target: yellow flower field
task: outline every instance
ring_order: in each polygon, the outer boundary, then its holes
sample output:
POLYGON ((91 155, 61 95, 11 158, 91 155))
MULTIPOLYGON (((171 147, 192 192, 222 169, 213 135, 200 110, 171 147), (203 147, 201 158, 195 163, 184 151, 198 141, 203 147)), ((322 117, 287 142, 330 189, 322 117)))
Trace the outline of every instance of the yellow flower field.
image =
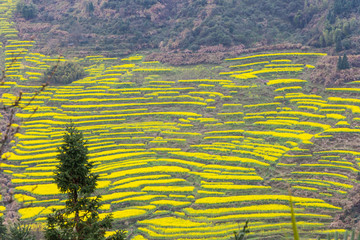
MULTIPOLYGON (((22 204, 18 212, 22 220, 44 222, 51 209, 64 207, 63 197, 52 180, 57 163, 55 149, 61 145, 64 125, 71 120, 83 131, 90 152, 89 157, 94 166, 94 173, 100 174, 97 188, 105 205, 101 210, 101 218, 112 213, 117 224, 128 222, 132 239, 232 239, 239 226, 234 222, 250 219, 251 237, 273 236, 291 232, 288 186, 292 186, 294 207, 300 231, 313 239, 319 231, 327 231, 331 223, 344 206, 334 204, 334 199, 346 199, 356 186, 360 152, 349 147, 339 148, 327 142, 342 134, 354 136, 359 133, 357 122, 360 117, 359 99, 354 95, 340 95, 357 93, 357 88, 324 88, 316 93, 311 91, 312 84, 303 73, 316 69, 316 60, 327 54, 297 51, 287 52, 255 53, 224 60, 221 65, 209 69, 209 76, 197 77, 196 67, 185 75, 180 74, 186 68, 171 66, 155 61, 145 61, 146 57, 138 55, 116 58, 99 55, 80 57, 73 59, 61 58, 61 61, 73 60, 86 67, 87 76, 64 86, 48 86, 31 105, 16 114, 23 120, 11 150, 2 156, 6 161, 0 165, 12 179, 15 200, 22 204)), ((16 97, 11 90, 20 89, 24 91, 24 101, 31 99, 34 86, 32 77, 39 77, 59 58, 34 52, 35 42, 22 42, 9 18, 0 11, 0 35, 13 34, 4 52, 0 49, 6 65, 12 67, 2 88, 4 104, 10 104, 16 97), (11 53, 21 52, 21 57, 13 59, 11 53)), ((0 8, 10 6, 15 1, 0 1, 0 8)))

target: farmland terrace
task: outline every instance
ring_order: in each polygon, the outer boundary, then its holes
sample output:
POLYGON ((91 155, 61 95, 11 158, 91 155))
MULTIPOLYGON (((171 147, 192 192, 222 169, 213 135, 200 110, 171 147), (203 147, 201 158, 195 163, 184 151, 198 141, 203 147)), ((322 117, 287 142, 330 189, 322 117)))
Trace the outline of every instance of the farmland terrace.
MULTIPOLYGON (((218 65, 172 66, 156 61, 145 61, 143 55, 134 55, 123 58, 109 58, 99 55, 71 59, 84 67, 87 76, 67 85, 47 86, 23 111, 16 113, 21 128, 10 151, 2 155, 1 171, 10 177, 15 200, 19 203, 17 212, 22 220, 42 224, 53 208, 64 208, 64 197, 53 182, 53 172, 57 164, 57 149, 61 144, 65 126, 71 120, 84 134, 90 153, 90 161, 95 165, 93 172, 100 175, 97 193, 102 195, 102 216, 112 213, 118 226, 125 227, 131 239, 231 239, 244 221, 250 220, 250 240, 288 236, 292 233, 288 190, 291 189, 300 236, 309 238, 335 231, 342 232, 349 222, 342 214, 351 211, 352 201, 359 186, 360 144, 360 81, 352 81, 343 86, 326 87, 312 83, 309 79, 318 61, 327 55, 323 53, 298 51, 260 53, 225 59, 218 65)), ((71 61, 61 56, 46 56, 35 51, 36 42, 20 40, 14 25, 9 19, 15 6, 11 0, 0 4, 0 35, 6 42, 0 49, 7 76, 0 89, 3 104, 10 105, 16 98, 16 91, 23 90, 22 101, 23 107, 33 97, 46 70, 54 63, 71 61)), ((6 207, 0 207, 1 212, 7 212, 6 207)), ((352 212, 354 220, 359 213, 352 212)))

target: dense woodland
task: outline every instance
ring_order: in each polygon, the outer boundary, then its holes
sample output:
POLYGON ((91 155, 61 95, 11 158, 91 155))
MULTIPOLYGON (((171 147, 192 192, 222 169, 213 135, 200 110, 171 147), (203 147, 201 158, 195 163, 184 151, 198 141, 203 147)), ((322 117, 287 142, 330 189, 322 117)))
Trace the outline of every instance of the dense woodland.
POLYGON ((268 45, 279 43, 299 43, 319 48, 330 47, 338 51, 345 50, 352 53, 356 53, 359 45, 357 20, 360 7, 360 0, 274 0, 254 1, 216 0, 212 1, 202 0, 107 0, 97 1, 83 0, 79 1, 41 0, 24 1, 18 2, 16 18, 21 36, 34 38, 41 43, 43 51, 52 52, 61 50, 76 53, 93 50, 100 51, 112 55, 128 53, 139 50, 160 49, 166 51, 174 51, 189 50, 195 52, 205 47, 221 45, 225 47, 237 46, 244 47, 252 47, 268 45))

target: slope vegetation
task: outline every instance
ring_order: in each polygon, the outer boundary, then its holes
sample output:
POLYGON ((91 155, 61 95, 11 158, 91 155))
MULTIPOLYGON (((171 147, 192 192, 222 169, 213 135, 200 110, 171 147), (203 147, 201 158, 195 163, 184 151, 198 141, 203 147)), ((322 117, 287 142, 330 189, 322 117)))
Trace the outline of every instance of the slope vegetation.
POLYGON ((357 21, 359 6, 359 0, 346 1, 342 0, 292 0, 237 1, 184 0, 180 1, 168 0, 146 0, 124 1, 112 0, 92 1, 88 0, 72 1, 56 0, 52 1, 36 0, 31 2, 20 0, 16 13, 16 20, 21 37, 25 39, 32 38, 37 41, 43 53, 63 53, 81 56, 95 51, 106 56, 117 56, 144 49, 159 49, 166 52, 182 50, 195 51, 217 51, 236 46, 236 48, 255 47, 280 43, 297 43, 324 48, 329 47, 338 51, 344 50, 357 53, 359 30, 357 21))

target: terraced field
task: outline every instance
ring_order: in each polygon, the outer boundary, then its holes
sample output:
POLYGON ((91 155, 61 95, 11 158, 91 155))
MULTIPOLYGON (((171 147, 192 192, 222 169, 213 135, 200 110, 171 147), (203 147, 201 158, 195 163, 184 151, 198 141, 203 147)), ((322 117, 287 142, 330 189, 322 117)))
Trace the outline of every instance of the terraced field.
MULTIPOLYGON (((356 151, 360 119, 359 81, 340 88, 316 88, 305 79, 313 70, 318 59, 326 54, 296 52, 260 54, 224 60, 220 66, 204 66, 212 73, 210 78, 199 78, 196 74, 197 67, 170 67, 157 62, 146 62, 138 55, 121 59, 90 56, 74 60, 85 66, 88 76, 65 86, 49 86, 22 112, 16 114, 23 122, 12 151, 1 156, 6 159, 1 165, 4 172, 12 176, 16 200, 24 204, 19 213, 24 221, 44 222, 52 208, 62 208, 64 197, 52 182, 53 172, 57 164, 56 149, 61 145, 64 127, 70 120, 83 131, 90 151, 90 159, 95 165, 94 173, 101 174, 97 192, 103 195, 103 216, 112 212, 118 225, 124 225, 133 239, 230 239, 246 219, 250 220, 250 239, 272 238, 291 235, 291 227, 288 188, 292 189, 293 199, 300 233, 304 238, 334 231, 328 227, 336 215, 342 211, 342 201, 358 182, 360 151, 356 151), (185 71, 194 77, 181 78, 185 71)), ((38 86, 33 86, 54 61, 69 61, 62 57, 46 56, 32 51, 35 42, 18 40, 17 32, 10 19, 15 4, 12 0, 0 1, 0 35, 7 43, 0 48, 6 67, 6 81, 0 88, 5 105, 15 100, 14 90, 23 90, 23 104, 30 100, 38 86)))

